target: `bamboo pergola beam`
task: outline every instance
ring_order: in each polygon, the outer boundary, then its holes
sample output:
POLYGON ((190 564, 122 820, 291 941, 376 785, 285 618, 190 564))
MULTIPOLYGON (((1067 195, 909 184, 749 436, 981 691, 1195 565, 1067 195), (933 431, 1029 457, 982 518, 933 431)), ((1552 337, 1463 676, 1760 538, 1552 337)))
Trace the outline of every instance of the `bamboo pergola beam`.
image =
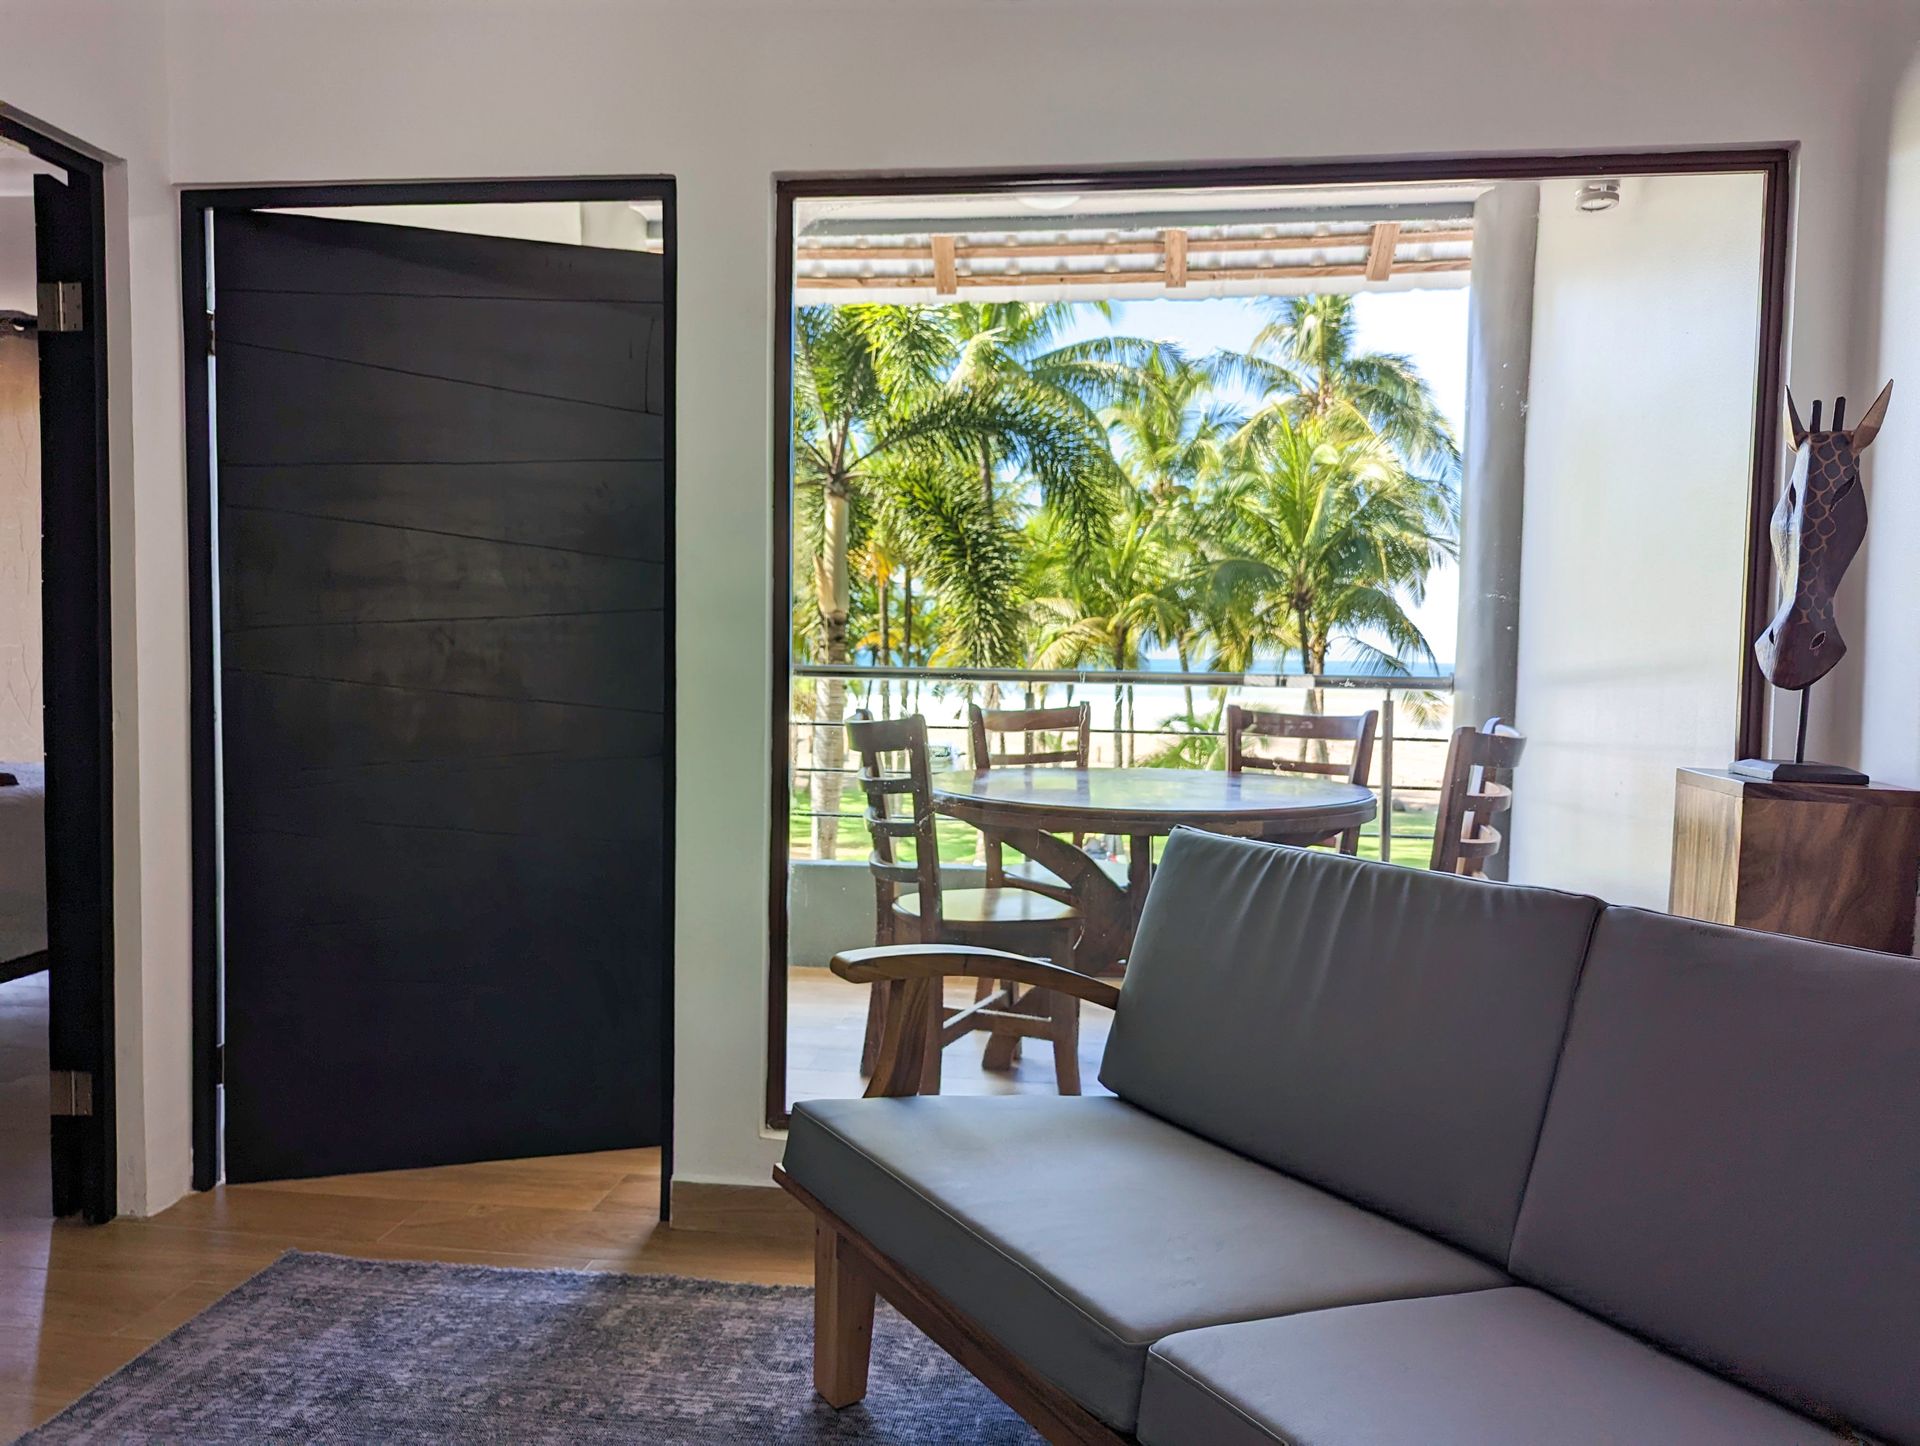
POLYGON ((954 295, 957 290, 957 249, 955 237, 951 235, 937 234, 931 237, 931 249, 936 295, 954 295))
POLYGON ((1188 281, 1188 234, 1184 229, 1172 228, 1162 233, 1163 266, 1166 284, 1169 289, 1185 288, 1188 281))
MULTIPOLYGON (((956 289, 1004 286, 1089 286, 1155 284, 1174 285, 1165 269, 1134 269, 1106 271, 988 273, 960 272, 953 277, 956 289)), ((1366 263, 1324 265, 1186 268, 1188 282, 1338 278, 1369 278, 1366 263)), ((933 279, 925 276, 812 276, 796 275, 794 285, 800 289, 910 289, 929 286, 933 279)), ((1470 258, 1397 262, 1393 269, 1396 274, 1458 273, 1471 271, 1470 258)))
MULTIPOLYGON (((953 237, 956 261, 983 260, 1145 256, 1164 251, 1169 231, 1158 236, 1125 241, 1085 241, 1034 243, 965 243, 953 237)), ((1348 249, 1367 251, 1373 244, 1375 230, 1348 233, 1257 237, 1244 236, 1199 238, 1185 232, 1187 254, 1348 249)), ((795 250, 800 260, 829 261, 915 261, 932 264, 932 244, 874 246, 812 245, 802 240, 795 250)), ((1399 246, 1471 243, 1473 232, 1469 227, 1429 231, 1399 231, 1399 246)))
POLYGON ((1378 222, 1372 229, 1366 272, 1367 279, 1377 282, 1388 280, 1395 264, 1401 231, 1400 222, 1378 222))

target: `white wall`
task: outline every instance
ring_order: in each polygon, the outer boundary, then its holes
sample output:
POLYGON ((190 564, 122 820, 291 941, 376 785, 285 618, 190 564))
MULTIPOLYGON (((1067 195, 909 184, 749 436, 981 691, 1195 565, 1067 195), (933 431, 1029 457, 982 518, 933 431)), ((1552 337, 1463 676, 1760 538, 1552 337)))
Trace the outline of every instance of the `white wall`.
POLYGON ((1597 893, 1615 902, 1666 907, 1675 767, 1727 765, 1736 732, 1764 195, 1760 176, 1748 175, 1627 177, 1615 209, 1590 215, 1575 208, 1573 180, 1542 184, 1537 255, 1522 551, 1517 721, 1529 742, 1516 778, 1510 867, 1513 879, 1597 893))
POLYGON ((100 308, 109 332, 112 636, 114 655, 114 865, 116 988, 115 1013, 120 1205, 135 1213, 177 1198, 189 1186, 189 907, 186 726, 187 686, 177 208, 169 189, 166 25, 163 7, 102 0, 0 0, 0 90, 10 110, 56 128, 107 160, 108 296, 100 308))
POLYGON ((0 311, 18 311, 32 314, 37 310, 34 206, 31 190, 31 176, 22 166, 17 176, 0 172, 0 311))
POLYGON ((1164 4, 1049 0, 1019 4, 868 3, 656 5, 576 1, 298 5, 189 0, 173 23, 175 174, 183 182, 664 171, 680 178, 680 472, 682 769, 691 780, 679 832, 678 1168, 686 1179, 761 1181, 779 1146, 760 1129, 765 944, 758 911, 739 906, 768 784, 737 761, 765 755, 770 541, 767 523, 773 175, 793 171, 1169 162, 1454 151, 1797 141, 1803 146, 1795 362, 1812 372, 1841 370, 1851 344, 1843 302, 1857 205, 1857 127, 1889 27, 1788 5, 1184 5, 1174 25, 1164 4), (1373 99, 1351 103, 1358 74, 1373 99))
MULTIPOLYGON (((0 761, 39 762, 43 759, 40 520, 41 513, 38 345, 33 337, 0 331, 0 761)), ((37 307, 34 214, 32 196, 0 193, 0 310, 34 313, 37 307)))
POLYGON ((174 223, 162 176, 179 183, 672 173, 680 182, 680 619, 683 809, 678 836, 678 1168, 685 1179, 762 1182, 779 1146, 760 1129, 765 952, 760 910, 740 898, 758 876, 768 783, 740 761, 766 757, 771 542, 768 518, 773 183, 780 172, 1185 162, 1796 141, 1802 149, 1793 363, 1808 374, 1840 373, 1854 354, 1847 281, 1861 206, 1863 118, 1890 89, 1911 28, 1878 5, 1516 0, 1344 4, 1008 0, 718 0, 669 6, 642 0, 182 0, 141 9, 100 0, 0 0, 0 95, 127 157, 130 376, 121 376, 120 538, 138 538, 124 592, 139 608, 140 691, 117 698, 139 763, 138 812, 122 816, 122 1057, 139 1123, 123 1126, 123 1201, 161 1205, 185 1183, 187 1024, 184 594, 174 223))
POLYGON ((1877 363, 1853 373, 1854 394, 1865 399, 1889 376, 1897 380, 1886 423, 1866 457, 1864 472, 1870 520, 1866 544, 1849 580, 1853 609, 1840 615, 1841 635, 1849 641, 1850 655, 1830 678, 1853 674, 1859 693, 1860 733, 1858 764, 1879 781, 1920 787, 1920 569, 1915 566, 1916 540, 1920 538, 1920 60, 1908 52, 1910 65, 1893 105, 1888 126, 1888 173, 1882 270, 1867 291, 1879 338, 1877 363))
POLYGON ((44 759, 40 533, 41 495, 38 347, 35 337, 0 330, 0 761, 40 763, 44 759))
POLYGON ((465 203, 457 205, 403 205, 291 208, 299 214, 336 219, 577 245, 582 241, 581 208, 578 203, 552 202, 524 203, 465 203))

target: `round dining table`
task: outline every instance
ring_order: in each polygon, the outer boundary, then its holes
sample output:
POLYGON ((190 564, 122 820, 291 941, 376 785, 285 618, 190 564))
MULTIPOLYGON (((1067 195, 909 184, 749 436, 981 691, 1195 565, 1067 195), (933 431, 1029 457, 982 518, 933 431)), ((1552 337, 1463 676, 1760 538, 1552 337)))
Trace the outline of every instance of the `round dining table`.
POLYGON ((1317 843, 1373 820, 1378 810, 1373 792, 1362 785, 1327 777, 1284 773, 1156 768, 1083 768, 1036 767, 946 771, 932 777, 934 810, 982 829, 1060 878, 1087 918, 1082 967, 1113 969, 1124 959, 1151 883, 1153 840, 1184 826, 1296 844, 1317 843), (1093 857, 1058 834, 1124 835, 1130 842, 1126 885, 1108 875, 1093 857))

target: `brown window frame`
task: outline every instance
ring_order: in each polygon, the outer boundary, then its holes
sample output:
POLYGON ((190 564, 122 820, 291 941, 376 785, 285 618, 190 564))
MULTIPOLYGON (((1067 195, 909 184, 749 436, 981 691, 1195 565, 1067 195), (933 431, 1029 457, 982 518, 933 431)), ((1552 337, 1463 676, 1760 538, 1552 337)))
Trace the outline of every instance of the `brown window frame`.
POLYGON ((788 1123, 787 1074, 788 815, 792 502, 791 409, 795 202, 815 197, 987 194, 1055 188, 1080 192, 1128 189, 1322 185, 1464 180, 1546 180, 1602 174, 1656 175, 1760 172, 1764 180, 1761 287, 1746 548, 1740 694, 1732 757, 1764 755, 1768 708, 1767 688, 1749 647, 1772 612, 1767 525, 1777 484, 1794 150, 1782 145, 1710 149, 1668 149, 1263 163, 1213 167, 946 172, 913 175, 862 173, 783 175, 776 177, 773 361, 774 440, 772 464, 773 544, 770 773, 771 789, 767 908, 768 968, 765 1118, 770 1128, 784 1129, 788 1123))

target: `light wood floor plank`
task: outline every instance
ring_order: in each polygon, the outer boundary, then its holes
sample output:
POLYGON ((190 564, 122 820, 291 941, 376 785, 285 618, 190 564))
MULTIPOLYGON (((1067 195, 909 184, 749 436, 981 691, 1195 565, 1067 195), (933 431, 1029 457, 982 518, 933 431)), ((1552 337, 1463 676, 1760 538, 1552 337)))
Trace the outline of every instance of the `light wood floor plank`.
POLYGON ((150 1221, 123 1220, 95 1228, 23 1218, 0 1218, 0 1439, 45 1420, 150 1344, 192 1318, 289 1248, 324 1250, 374 1259, 419 1259, 523 1268, 562 1268, 676 1274, 749 1282, 803 1284, 811 1279, 811 1251, 804 1242, 677 1230, 658 1224, 659 1151, 642 1150, 234 1187, 193 1196, 150 1221))

